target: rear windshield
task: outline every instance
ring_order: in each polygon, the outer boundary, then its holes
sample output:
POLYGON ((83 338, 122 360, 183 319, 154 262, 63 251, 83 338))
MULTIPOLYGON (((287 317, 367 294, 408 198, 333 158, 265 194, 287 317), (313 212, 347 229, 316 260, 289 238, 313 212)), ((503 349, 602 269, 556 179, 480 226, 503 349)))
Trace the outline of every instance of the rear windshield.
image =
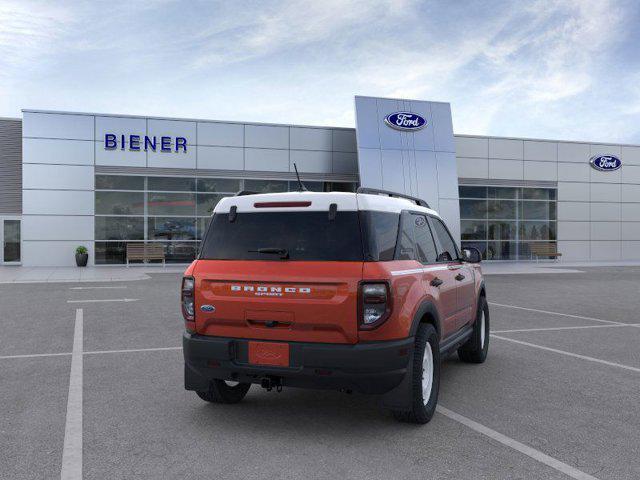
POLYGON ((290 261, 362 261, 364 257, 358 213, 354 211, 337 212, 336 218, 330 221, 328 211, 312 212, 296 212, 264 212, 238 213, 234 221, 230 223, 228 214, 215 214, 211 222, 202 247, 200 258, 214 260, 269 260, 280 261, 285 250, 290 261), (263 252, 257 252, 261 248, 263 252))

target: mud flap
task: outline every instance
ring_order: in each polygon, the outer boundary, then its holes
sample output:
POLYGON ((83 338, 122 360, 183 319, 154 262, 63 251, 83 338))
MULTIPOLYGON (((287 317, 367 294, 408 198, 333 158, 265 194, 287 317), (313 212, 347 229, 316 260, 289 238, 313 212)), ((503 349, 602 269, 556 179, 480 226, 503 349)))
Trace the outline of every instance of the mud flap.
POLYGON ((185 390, 202 391, 207 391, 209 388, 210 381, 193 368, 187 363, 185 362, 184 370, 185 390))
POLYGON ((398 411, 408 411, 412 410, 413 390, 412 392, 413 363, 412 359, 407 366, 406 373, 403 379, 399 385, 382 396, 382 404, 383 408, 398 411))

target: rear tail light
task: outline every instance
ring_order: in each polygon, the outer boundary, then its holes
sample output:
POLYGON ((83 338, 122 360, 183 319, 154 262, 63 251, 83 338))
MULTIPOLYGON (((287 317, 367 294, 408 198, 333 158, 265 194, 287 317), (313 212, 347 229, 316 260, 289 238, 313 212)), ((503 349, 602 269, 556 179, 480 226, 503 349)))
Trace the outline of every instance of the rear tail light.
POLYGON ((389 285, 385 282, 377 283, 361 283, 360 288, 360 329, 370 329, 375 328, 387 320, 391 312, 391 298, 389 285))
POLYGON ((194 297, 195 281, 193 277, 183 277, 182 282, 181 293, 181 297, 182 313, 185 320, 189 322, 193 322, 195 318, 195 306, 194 297))

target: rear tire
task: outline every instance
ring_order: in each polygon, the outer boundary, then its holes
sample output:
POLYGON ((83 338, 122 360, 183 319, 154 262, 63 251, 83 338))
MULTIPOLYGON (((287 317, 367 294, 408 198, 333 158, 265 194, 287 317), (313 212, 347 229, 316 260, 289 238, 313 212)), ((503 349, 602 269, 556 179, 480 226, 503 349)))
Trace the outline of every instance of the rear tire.
POLYGON ((488 304, 485 297, 481 296, 479 300, 478 308, 472 334, 468 341, 458 349, 458 355, 461 361, 469 363, 482 363, 486 360, 489 344, 490 322, 488 304))
POLYGON ((209 390, 203 391, 197 391, 196 393, 202 400, 213 403, 231 404, 240 402, 246 395, 251 386, 251 383, 226 382, 222 380, 215 379, 210 384, 209 390))
POLYGON ((438 397, 440 376, 440 366, 439 343, 437 332, 433 326, 422 322, 418 328, 415 339, 411 385, 411 411, 393 411, 394 417, 398 420, 411 423, 424 424, 428 423, 435 412, 438 397))

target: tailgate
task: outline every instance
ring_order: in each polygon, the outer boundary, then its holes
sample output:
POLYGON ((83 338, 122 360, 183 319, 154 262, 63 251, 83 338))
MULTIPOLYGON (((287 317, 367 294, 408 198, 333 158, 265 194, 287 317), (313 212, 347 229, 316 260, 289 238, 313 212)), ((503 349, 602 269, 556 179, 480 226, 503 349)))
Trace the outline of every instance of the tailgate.
POLYGON ((358 330, 357 313, 357 296, 358 284, 362 277, 362 262, 249 261, 199 260, 194 273, 196 280, 196 331, 203 335, 285 341, 338 343, 356 343, 358 330), (202 310, 202 305, 213 306, 213 311, 208 307, 202 310))

